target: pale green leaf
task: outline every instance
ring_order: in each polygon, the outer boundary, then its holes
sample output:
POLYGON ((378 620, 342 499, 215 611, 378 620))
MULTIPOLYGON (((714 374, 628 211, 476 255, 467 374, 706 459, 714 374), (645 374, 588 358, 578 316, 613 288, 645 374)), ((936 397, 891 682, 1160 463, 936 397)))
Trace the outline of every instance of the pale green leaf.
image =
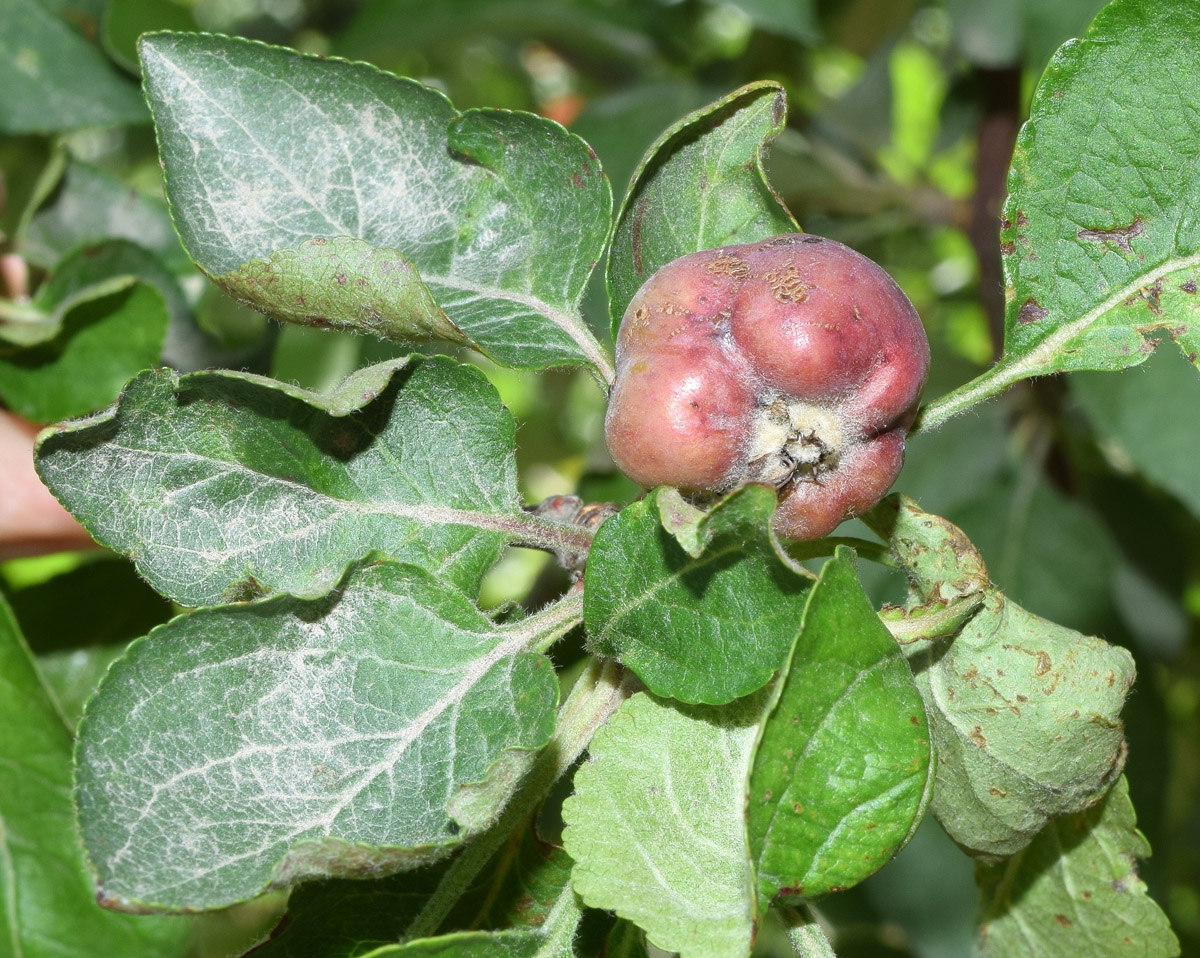
POLYGON ((749 781, 748 819, 750 847, 755 860, 759 890, 765 901, 793 903, 850 887, 877 871, 907 842, 922 819, 932 783, 930 733, 924 705, 902 653, 863 592, 855 570, 853 552, 840 546, 810 593, 790 659, 774 692, 756 749, 749 781))
POLYGON ((140 54, 167 177, 167 194, 185 246, 200 267, 235 295, 291 321, 364 329, 397 340, 431 335, 459 343, 468 339, 502 362, 531 368, 583 362, 609 377, 611 364, 579 313, 579 301, 607 234, 612 199, 607 181, 587 145, 549 120, 528 114, 475 110, 457 113, 441 93, 362 64, 312 57, 242 40, 194 34, 155 34, 143 39, 140 54))
POLYGON ((758 914, 744 821, 745 783, 763 702, 761 693, 722 707, 678 706, 641 692, 630 699, 594 737, 587 761, 575 775, 575 794, 564 803, 564 845, 575 862, 571 882, 588 906, 610 909, 644 929, 653 945, 686 958, 746 958, 753 940, 758 914))
POLYGON ((480 781, 505 750, 542 748, 553 730, 557 683, 549 660, 528 650, 573 624, 554 608, 509 627, 496 626, 467 599, 416 567, 377 560, 355 568, 338 589, 321 598, 272 597, 261 602, 200 610, 156 629, 115 664, 86 708, 79 735, 77 799, 84 842, 98 874, 102 895, 122 907, 172 910, 217 908, 314 875, 367 876, 410 869, 443 856, 471 835, 446 810, 460 786, 480 781))
POLYGON ((931 811, 959 845, 985 856, 1006 856, 1023 849, 1052 817, 1086 809, 1107 790, 1123 768, 1125 748, 1119 712, 1135 675, 1132 656, 1124 649, 1039 618, 1012 602, 987 582, 983 561, 963 533, 945 520, 921 511, 909 499, 892 499, 889 519, 882 510, 867 517, 881 534, 889 537, 898 559, 914 574, 906 612, 911 616, 973 592, 981 599, 979 608, 955 634, 907 646, 908 657, 929 712, 938 761, 931 811))
POLYGON ((639 287, 662 266, 685 254, 728 244, 751 242, 800 229, 766 179, 763 162, 766 147, 785 126, 786 96, 780 84, 764 81, 744 87, 673 124, 649 149, 636 172, 619 211, 606 271, 614 336, 625 309, 639 287))
POLYGON ((975 954, 980 958, 1041 958, 1052 955, 1076 955, 1091 958, 1120 958, 1134 954, 1148 958, 1175 958, 1181 950, 1165 915, 1147 894, 1146 886, 1136 873, 1136 859, 1150 855, 1150 847, 1138 830, 1126 780, 1122 776, 1101 803, 1083 812, 1051 820, 1027 848, 1003 863, 979 867, 977 874, 983 893, 980 933, 975 954))
POLYGON ((375 548, 420 565, 471 593, 506 543, 534 520, 519 510, 513 452, 513 421, 479 371, 442 358, 393 361, 359 371, 330 393, 319 395, 246 374, 219 371, 180 376, 167 371, 147 373, 130 384, 114 411, 93 420, 64 426, 41 437, 37 462, 43 479, 98 540, 131 557, 154 588, 186 605, 198 605, 270 591, 321 592, 336 582, 347 563, 375 548))

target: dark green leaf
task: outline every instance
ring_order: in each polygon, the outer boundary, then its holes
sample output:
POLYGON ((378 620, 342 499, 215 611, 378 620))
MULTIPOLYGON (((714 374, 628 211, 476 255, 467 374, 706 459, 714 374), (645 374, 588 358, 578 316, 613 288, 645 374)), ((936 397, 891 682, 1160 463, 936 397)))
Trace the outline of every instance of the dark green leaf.
POLYGON ((156 34, 142 41, 143 66, 167 176, 168 196, 185 245, 198 265, 235 295, 291 321, 353 327, 396 339, 433 336, 455 342, 471 341, 505 364, 538 367, 584 362, 610 378, 610 363, 578 312, 583 289, 605 241, 611 204, 608 183, 587 145, 552 122, 529 114, 473 110, 460 114, 436 91, 361 64, 315 58, 241 40, 193 34, 156 34))
POLYGON ((773 695, 757 746, 749 781, 748 819, 750 849, 755 861, 760 893, 766 901, 793 903, 850 887, 881 868, 910 838, 922 818, 932 784, 930 734, 925 708, 903 655, 863 592, 855 571, 853 552, 840 546, 810 593, 791 658, 773 695))
POLYGON ((97 955, 119 955, 123 958, 164 958, 187 955, 188 922, 175 919, 122 916, 105 911, 96 905, 93 886, 78 846, 71 796, 71 737, 40 678, 7 604, 0 598, 0 937, 9 955, 36 958, 93 958, 97 955))
POLYGON ((787 95, 777 82, 760 82, 747 86, 684 118, 664 132, 643 158, 619 212, 609 256, 607 278, 614 335, 628 303, 642 283, 664 265, 685 254, 727 244, 750 242, 798 230, 796 223, 768 183, 762 163, 766 147, 784 127, 787 95))
POLYGON ((643 928, 654 945, 687 958, 745 958, 753 939, 758 912, 745 833, 745 783, 764 700, 762 693, 722 707, 674 705, 641 692, 630 699, 592 739, 588 760, 575 775, 575 794, 564 803, 564 844, 575 863, 571 883, 587 905, 612 910, 643 928))
POLYGON ((361 876, 405 870, 438 859, 471 835, 447 809, 462 786, 481 781, 505 751, 542 748, 553 730, 557 683, 549 660, 528 650, 572 624, 560 621, 557 607, 509 627, 497 627, 467 599, 417 567, 378 561, 355 568, 337 590, 316 600, 287 596, 200 611, 178 618, 135 643, 109 673, 84 713, 78 750, 78 802, 83 837, 105 896, 124 908, 184 909, 220 907, 312 875, 361 876))
POLYGON ((784 565, 775 552, 768 526, 775 507, 775 491, 763 486, 749 486, 718 503, 702 521, 700 534, 693 527, 685 536, 694 546, 691 556, 663 526, 678 500, 662 489, 607 520, 598 533, 589 556, 586 574, 585 613, 589 634, 598 651, 619 659, 657 694, 687 702, 726 703, 762 687, 782 663, 796 633, 810 582, 784 565))
POLYGON ((1041 958, 1052 955, 1077 955, 1092 958, 1116 958, 1133 954, 1154 958, 1172 958, 1181 952, 1166 916, 1148 895, 1136 871, 1136 858, 1149 856, 1150 847, 1138 830, 1126 780, 1122 776, 1101 803, 1083 812, 1051 820, 1028 848, 1002 863, 979 867, 977 874, 984 896, 977 954, 982 958, 1041 958))
POLYGON ((512 420, 489 383, 475 370, 443 358, 392 361, 357 372, 331 393, 319 395, 241 373, 147 373, 130 384, 115 411, 95 420, 63 427, 41 438, 38 469, 53 491, 99 540, 130 556, 154 588, 186 605, 198 605, 270 591, 321 592, 336 582, 347 563, 375 548, 421 565, 474 595, 481 577, 525 518, 517 503, 512 420))
POLYGON ((928 710, 938 759, 932 810, 948 833, 963 847, 988 856, 1011 855, 1027 845, 1051 817, 1080 811, 1095 802, 1118 776, 1124 761, 1123 727, 1118 715, 1134 676, 1133 660, 1127 651, 1032 615, 989 585, 982 560, 963 533, 945 520, 921 511, 909 499, 889 499, 890 519, 882 509, 868 516, 879 533, 889 537, 898 558, 911 573, 912 588, 906 612, 910 616, 972 594, 982 597, 980 608, 956 634, 906 647, 928 710))
POLYGON ((146 123, 150 118, 136 87, 83 38, 32 0, 5 0, 0 6, 0 115, 0 130, 7 133, 52 132, 87 126, 146 123))

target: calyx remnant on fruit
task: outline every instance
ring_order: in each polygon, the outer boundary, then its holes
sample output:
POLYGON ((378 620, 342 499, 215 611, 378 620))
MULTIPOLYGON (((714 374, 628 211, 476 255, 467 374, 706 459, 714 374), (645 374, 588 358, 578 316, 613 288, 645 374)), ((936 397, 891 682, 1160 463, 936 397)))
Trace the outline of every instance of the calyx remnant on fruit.
POLYGON ((607 445, 619 469, 643 486, 672 485, 694 494, 723 492, 750 481, 776 486, 781 500, 774 524, 779 535, 803 540, 828 535, 840 522, 871 507, 886 493, 902 467, 905 435, 914 418, 928 368, 929 348, 920 319, 902 291, 878 265, 838 242, 806 234, 791 234, 755 243, 691 253, 663 267, 645 283, 630 302, 617 337, 617 373, 606 420, 607 445))

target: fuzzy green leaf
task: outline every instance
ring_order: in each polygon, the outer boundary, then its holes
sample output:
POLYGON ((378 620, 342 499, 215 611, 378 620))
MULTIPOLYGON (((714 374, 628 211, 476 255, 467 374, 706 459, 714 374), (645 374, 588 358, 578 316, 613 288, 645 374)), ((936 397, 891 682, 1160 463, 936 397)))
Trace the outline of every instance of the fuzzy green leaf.
POLYGON ((1108 789, 1122 769, 1125 749, 1119 712, 1135 675, 1132 656, 1124 649, 1033 616, 988 584, 983 560, 960 531, 945 520, 922 511, 909 500, 897 496, 866 518, 890 541, 899 560, 914 573, 906 612, 911 618, 973 592, 982 602, 958 633, 907 646, 908 657, 929 713, 938 760, 932 810, 948 833, 962 846, 986 856, 1010 855, 1025 847, 1051 818, 1084 810, 1108 789))
POLYGON ((565 626, 556 607, 508 627, 496 626, 467 599, 417 567, 376 560, 355 568, 335 591, 316 599, 275 596, 261 602, 204 609, 174 620, 135 643, 114 666, 85 710, 78 749, 78 804, 84 842, 98 873, 102 894, 123 908, 214 909, 313 875, 365 876, 405 870, 442 857, 470 835, 447 809, 461 786, 481 781, 505 751, 540 749, 552 733, 558 685, 548 658, 527 651, 565 626))
POLYGON ((1085 955, 1089 958, 1117 958, 1133 954, 1154 958, 1175 958, 1181 950, 1165 915, 1147 894, 1145 884, 1136 874, 1136 859, 1150 855, 1150 847, 1138 830, 1126 780, 1122 776, 1101 803, 1086 811, 1052 820, 1026 849, 1001 864, 979 866, 977 874, 983 893, 978 958, 1040 958, 1051 955, 1085 955))
POLYGON ((278 590, 309 594, 329 589, 349 562, 375 548, 427 568, 473 595, 483 574, 524 519, 517 502, 512 419, 479 371, 442 358, 393 361, 358 371, 331 393, 318 395, 248 374, 216 372, 179 375, 166 371, 147 373, 130 384, 112 413, 42 434, 38 455, 39 470, 46 483, 98 540, 131 557, 154 588, 184 605, 201 605, 278 590))
POLYGON ((532 367, 584 363, 608 377, 611 365, 578 311, 582 292, 607 236, 612 192, 594 155, 582 141, 540 116, 491 110, 456 112, 442 94, 368 65, 308 56, 248 41, 214 36, 163 33, 141 40, 142 64, 167 177, 167 194, 185 246, 200 267, 234 295, 288 321, 362 329, 390 339, 433 338, 476 344, 502 363, 532 367))
POLYGON ((188 954, 188 922, 176 919, 123 916, 106 911, 97 906, 92 883, 78 846, 71 795, 71 736, 40 677, 8 606, 0 598, 0 942, 6 954, 28 958, 92 958, 99 954, 136 958, 164 958, 188 954))
POLYGON ((666 130, 646 154, 637 170, 618 215, 606 272, 614 337, 627 305, 639 287, 661 267, 684 254, 728 244, 745 243, 800 230, 795 221, 767 181, 762 161, 768 144, 783 130, 786 114, 786 93, 776 82, 760 82, 746 86, 686 117, 666 130))
POLYGON ((642 692, 627 701, 595 736, 588 751, 590 759, 575 775, 575 794, 564 803, 564 845, 575 862, 571 882, 588 906, 609 909, 643 928, 654 945, 687 958, 746 958, 753 940, 758 912, 745 834, 744 806, 745 783, 764 698, 761 693, 722 707, 674 705, 642 692))
POLYGON ((857 579, 853 552, 840 546, 810 593, 790 661, 774 691, 755 754, 749 781, 748 821, 750 847, 755 860, 760 894, 768 901, 792 904, 849 887, 877 871, 907 842, 921 821, 932 785, 930 733, 924 705, 900 649, 880 621, 857 579))
POLYGON ((630 506, 601 525, 589 556, 586 574, 585 617, 591 638, 599 652, 618 658, 657 694, 686 702, 725 703, 761 688, 781 665, 794 638, 810 583, 782 563, 775 552, 768 525, 776 504, 773 489, 751 485, 719 502, 698 525, 678 525, 675 498, 665 488, 630 506), (689 554, 663 525, 664 520, 686 538, 693 552, 689 554))

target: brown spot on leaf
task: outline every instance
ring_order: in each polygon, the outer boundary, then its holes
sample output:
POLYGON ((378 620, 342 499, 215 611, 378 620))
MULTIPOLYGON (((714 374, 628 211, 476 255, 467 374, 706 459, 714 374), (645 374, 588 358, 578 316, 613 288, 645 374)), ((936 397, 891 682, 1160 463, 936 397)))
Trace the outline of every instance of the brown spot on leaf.
POLYGON ((335 280, 338 285, 343 286, 347 285, 347 278, 345 272, 338 272, 335 276, 335 280))
POLYGON ((1023 227, 1028 225, 1029 221, 1026 215, 1023 211, 1018 210, 1016 222, 1018 226, 1023 227))
POLYGON ((573 185, 577 188, 581 188, 585 185, 583 179, 579 172, 575 172, 572 176, 572 181, 573 185))
POLYGON ((1069 929, 1073 928, 1073 924, 1069 918, 1060 913, 1059 914, 1055 914, 1054 919, 1056 923, 1065 928, 1069 929))
POLYGON ((1031 297, 1025 301, 1018 313, 1017 319, 1018 323, 1023 325, 1039 321, 1049 315, 1049 311, 1038 304, 1035 299, 1031 297))
POLYGON ((637 201, 631 223, 631 242, 633 263, 635 272, 638 276, 643 276, 645 272, 642 257, 642 245, 641 230, 642 222, 646 214, 649 198, 644 195, 637 201))
POLYGON ((1195 294, 1198 288, 1195 280, 1189 280, 1181 284, 1179 288, 1183 291, 1189 294, 1195 294))
POLYGON ((909 721, 914 726, 919 726, 920 722, 918 716, 914 715, 911 715, 909 721))
POLYGON ((1039 676, 1047 674, 1050 670, 1052 666, 1052 662, 1049 655, 1043 650, 1037 651, 1037 664, 1035 667, 1035 674, 1039 676))
POLYGON ((1144 223, 1140 216, 1127 226, 1104 229, 1082 229, 1077 232, 1077 238, 1081 240, 1098 243, 1104 245, 1113 244, 1122 251, 1128 253, 1134 252, 1130 241, 1144 232, 1144 223))
POLYGON ((1001 244, 1000 249, 1002 255, 1011 255, 1015 253, 1016 249, 1015 244, 1011 241, 1007 241, 1001 244))
POLYGON ((977 747, 983 748, 987 748, 987 739, 983 734, 981 726, 976 725, 972 730, 968 737, 977 747))
POLYGON ((1007 793, 1003 790, 995 786, 991 786, 989 789, 989 793, 995 796, 1000 797, 1006 797, 1007 793))

